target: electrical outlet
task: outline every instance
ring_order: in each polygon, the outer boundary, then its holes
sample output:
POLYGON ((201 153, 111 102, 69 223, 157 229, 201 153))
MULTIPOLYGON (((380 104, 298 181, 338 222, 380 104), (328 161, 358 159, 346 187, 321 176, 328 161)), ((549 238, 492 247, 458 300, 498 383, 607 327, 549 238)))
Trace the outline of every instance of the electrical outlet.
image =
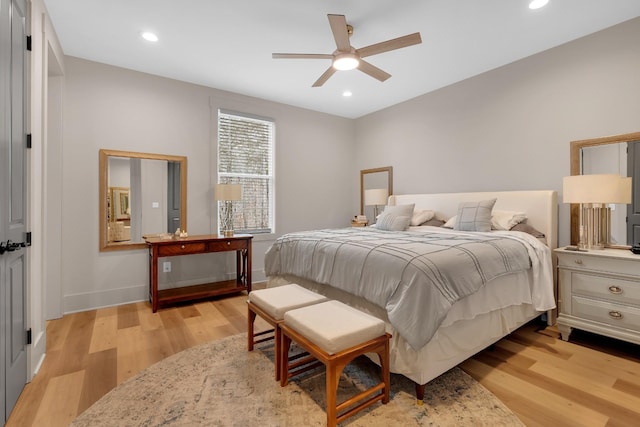
POLYGON ((163 262, 163 272, 166 273, 171 272, 171 262, 163 262))

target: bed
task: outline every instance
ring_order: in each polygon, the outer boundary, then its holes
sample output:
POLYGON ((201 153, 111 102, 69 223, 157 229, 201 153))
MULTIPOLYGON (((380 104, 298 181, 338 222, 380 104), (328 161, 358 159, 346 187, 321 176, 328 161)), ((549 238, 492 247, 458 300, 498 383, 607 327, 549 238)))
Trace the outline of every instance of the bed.
POLYGON ((492 192, 395 195, 389 197, 389 210, 414 205, 414 212, 429 210, 440 220, 448 220, 457 214, 461 203, 473 203, 495 199, 495 203, 489 208, 495 218, 506 213, 521 214, 519 220, 531 230, 539 231, 545 238, 520 231, 463 231, 426 225, 391 231, 365 227, 292 233, 281 236, 269 249, 265 257, 265 271, 269 287, 295 283, 334 299, 341 301, 384 320, 392 337, 390 355, 391 371, 404 375, 415 382, 418 400, 422 400, 426 383, 540 315, 547 315, 549 323, 554 319, 551 311, 556 305, 551 251, 557 246, 557 193, 553 191, 508 191, 492 192), (460 284, 450 285, 450 277, 441 263, 457 266, 460 284), (402 259, 400 265, 382 265, 385 257, 402 259), (418 281, 425 272, 434 283, 428 286, 418 281), (478 249, 478 254, 470 255, 472 247, 478 249), (523 255, 529 257, 525 267, 522 260, 523 255), (476 276, 481 277, 480 284, 474 284, 476 276), (352 269, 358 277, 348 277, 352 269))

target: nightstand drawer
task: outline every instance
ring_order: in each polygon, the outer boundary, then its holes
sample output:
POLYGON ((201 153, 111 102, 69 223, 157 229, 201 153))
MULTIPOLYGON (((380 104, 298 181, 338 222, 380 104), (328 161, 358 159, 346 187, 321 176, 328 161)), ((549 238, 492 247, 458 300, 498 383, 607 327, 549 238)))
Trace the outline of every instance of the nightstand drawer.
POLYGON ((638 276, 639 272, 638 267, 638 262, 631 259, 627 260, 589 255, 582 253, 569 254, 565 252, 558 259, 558 266, 574 269, 584 270, 597 271, 638 276))
POLYGON ((615 302, 620 302, 629 305, 634 305, 640 307, 640 282, 632 281, 576 272, 572 272, 571 277, 571 291, 573 295, 577 295, 609 300, 615 302))
POLYGON ((572 309, 571 315, 577 317, 635 331, 640 333, 640 309, 638 308, 585 298, 574 296, 572 299, 572 309))

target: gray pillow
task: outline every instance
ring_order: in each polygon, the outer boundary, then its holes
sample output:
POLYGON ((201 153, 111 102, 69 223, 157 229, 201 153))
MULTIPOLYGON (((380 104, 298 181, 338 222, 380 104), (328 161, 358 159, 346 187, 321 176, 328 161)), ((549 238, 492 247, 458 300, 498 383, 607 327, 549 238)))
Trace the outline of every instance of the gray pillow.
POLYGON ((380 216, 378 218, 376 222, 376 228, 381 230, 394 231, 402 231, 407 229, 410 223, 414 208, 414 204, 409 205, 387 206, 380 216))
POLYGON ((433 218, 421 224, 421 226, 427 226, 442 227, 445 223, 445 221, 435 218, 433 218))
POLYGON ((545 234, 541 232, 533 227, 527 224, 523 223, 519 223, 514 226, 509 230, 514 231, 518 231, 527 233, 537 238, 541 242, 545 245, 547 245, 545 234))
POLYGON ((458 209, 456 221, 454 225, 454 230, 487 232, 491 230, 491 212, 497 199, 493 199, 476 202, 471 202, 461 203, 458 209))

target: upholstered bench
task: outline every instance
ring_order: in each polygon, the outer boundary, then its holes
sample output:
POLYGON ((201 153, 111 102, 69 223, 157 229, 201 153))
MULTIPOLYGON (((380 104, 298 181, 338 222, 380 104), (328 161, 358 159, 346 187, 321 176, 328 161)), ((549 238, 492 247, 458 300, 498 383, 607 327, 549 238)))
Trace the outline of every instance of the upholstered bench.
POLYGON ((308 360, 299 360, 290 364, 288 355, 292 340, 326 367, 326 390, 327 398, 326 409, 328 426, 335 426, 341 421, 380 400, 385 405, 389 400, 390 373, 389 364, 389 340, 391 336, 385 332, 385 325, 383 321, 337 301, 330 300, 322 303, 288 311, 284 315, 284 321, 280 326, 282 337, 282 344, 280 356, 281 370, 280 385, 286 386, 290 378, 314 367, 308 364, 308 360), (352 360, 366 353, 375 353, 379 356, 381 368, 381 382, 337 405, 337 392, 339 380, 343 370, 352 360))
POLYGON ((296 284, 290 284, 281 286, 253 291, 249 293, 248 304, 248 351, 252 351, 256 344, 275 338, 275 379, 280 380, 280 367, 279 358, 281 343, 281 337, 278 326, 282 323, 284 314, 290 310, 322 302, 327 300, 327 298, 304 288, 296 284), (254 327, 256 315, 260 316, 275 329, 265 331, 255 334, 254 327), (273 332, 273 336, 269 335, 273 332))

